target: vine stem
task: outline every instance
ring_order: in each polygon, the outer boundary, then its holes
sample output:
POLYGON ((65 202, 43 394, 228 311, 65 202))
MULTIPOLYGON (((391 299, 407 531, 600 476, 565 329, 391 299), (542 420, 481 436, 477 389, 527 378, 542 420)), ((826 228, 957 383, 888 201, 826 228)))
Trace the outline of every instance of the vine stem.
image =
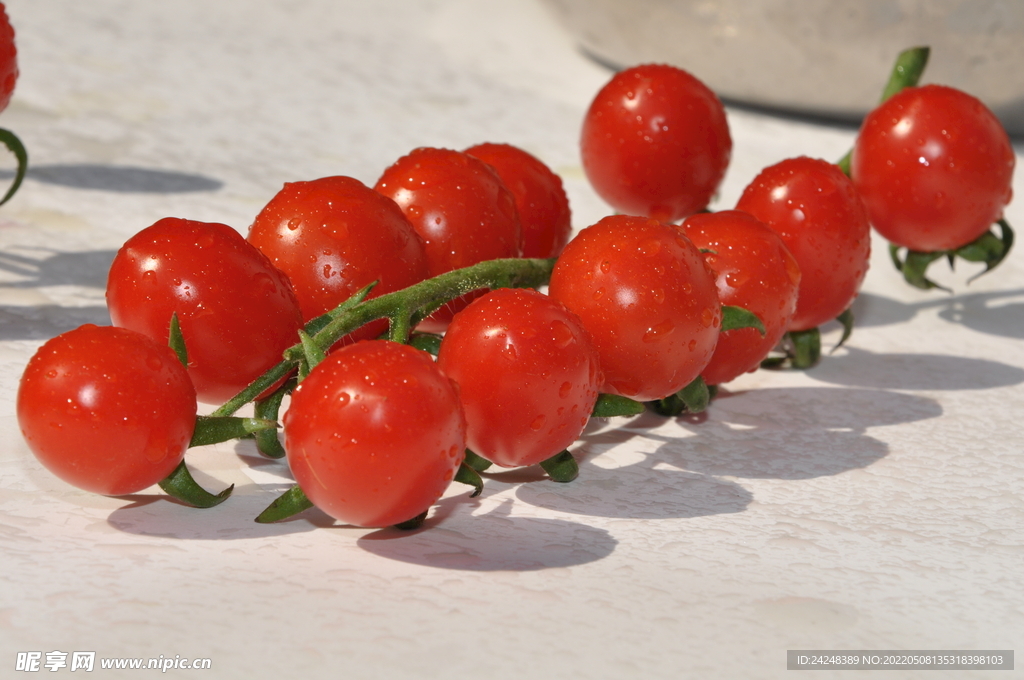
MULTIPOLYGON (((405 342, 414 326, 449 301, 476 290, 509 287, 537 287, 547 284, 556 259, 520 258, 506 258, 485 261, 472 266, 447 272, 400 290, 365 300, 366 289, 357 294, 358 302, 346 301, 323 317, 316 318, 307 325, 308 340, 325 352, 344 336, 372 321, 383 318, 389 318, 389 340, 405 342), (316 327, 315 332, 309 333, 312 325, 316 327)), ((284 351, 282 360, 213 412, 213 416, 231 415, 292 372, 306 356, 307 347, 298 342, 284 351)))

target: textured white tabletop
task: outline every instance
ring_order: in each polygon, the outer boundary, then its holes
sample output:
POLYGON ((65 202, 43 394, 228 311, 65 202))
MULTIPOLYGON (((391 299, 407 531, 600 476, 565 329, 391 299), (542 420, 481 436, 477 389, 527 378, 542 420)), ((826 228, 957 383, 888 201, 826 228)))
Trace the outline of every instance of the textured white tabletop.
MULTIPOLYGON (((129 498, 99 497, 75 490, 43 471, 23 443, 13 414, 17 382, 28 358, 45 339, 86 322, 107 323, 103 287, 112 255, 127 237, 166 215, 229 223, 241 231, 284 182, 345 173, 372 184, 386 166, 418 145, 463 148, 482 141, 513 142, 543 159, 564 178, 579 229, 608 212, 584 181, 576 144, 583 111, 610 73, 586 59, 537 0, 338 1, 326 0, 128 2, 124 0, 10 0, 5 4, 17 31, 21 76, 12 104, 0 121, 24 140, 33 164, 20 193, 0 211, 0 676, 14 678, 18 652, 95 651, 97 658, 209 658, 211 670, 167 671, 166 677, 455 678, 826 678, 849 674, 786 670, 787 649, 1024 649, 1024 245, 1000 269, 966 286, 969 270, 935 273, 956 292, 915 292, 898 279, 878 241, 850 342, 810 372, 761 372, 736 380, 701 420, 616 419, 592 424, 576 449, 582 475, 560 486, 529 470, 491 474, 477 500, 460 486, 444 496, 421 532, 372 531, 340 526, 314 511, 275 526, 251 521, 289 482, 284 463, 261 460, 248 442, 192 450, 187 460, 211 488, 237 484, 228 503, 203 512, 165 501, 155 490, 129 498)), ((717 207, 729 207, 760 168, 797 154, 837 159, 847 150, 856 131, 729 108, 734 157, 717 207)), ((879 677, 993 677, 993 672, 886 671, 879 677)), ((1009 222, 1024 226, 1024 201, 1008 209, 1009 222)), ((95 676, 130 677, 96 667, 95 676)))

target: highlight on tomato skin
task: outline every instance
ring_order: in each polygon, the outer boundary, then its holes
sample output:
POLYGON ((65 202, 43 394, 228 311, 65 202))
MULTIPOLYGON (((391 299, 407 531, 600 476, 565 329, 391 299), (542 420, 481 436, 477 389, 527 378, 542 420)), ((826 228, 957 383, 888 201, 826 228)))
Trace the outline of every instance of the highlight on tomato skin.
POLYGON ((466 153, 484 161, 495 170, 514 197, 522 228, 523 244, 522 256, 530 258, 549 258, 557 256, 568 241, 572 230, 570 205, 561 178, 542 161, 526 151, 510 144, 484 143, 465 149, 466 153))
POLYGON ((466 425, 456 386, 437 366, 430 354, 410 346, 385 340, 365 340, 336 349, 312 369, 295 390, 283 420, 284 442, 288 463, 300 488, 314 505, 341 522, 362 527, 384 527, 403 523, 427 511, 443 495, 465 457, 466 425))
MULTIPOLYGON (((428 276, 433 276, 488 260, 521 257, 523 252, 522 228, 514 197, 494 169, 478 158, 459 151, 421 146, 401 158, 383 171, 374 188, 397 203, 425 243, 428 276)), ((443 331, 456 313, 483 291, 475 291, 446 304, 420 326, 421 330, 443 331)))
POLYGON ((851 159, 851 174, 876 231, 893 244, 921 252, 955 250, 986 233, 1012 199, 1012 179, 1016 159, 1012 144, 999 119, 978 99, 959 90, 938 84, 902 89, 867 115, 856 138, 851 159))
POLYGON ((442 371, 457 383, 467 422, 467 444, 471 451, 496 464, 505 467, 534 465, 548 459, 573 445, 587 425, 603 382, 597 351, 581 321, 558 301, 535 290, 505 288, 486 293, 456 315, 442 340, 437 362, 442 371))
POLYGON ((601 391, 640 401, 658 400, 673 394, 692 382, 710 361, 719 337, 721 310, 715 278, 698 249, 678 227, 644 217, 612 215, 583 230, 572 239, 557 260, 550 279, 549 294, 579 316, 597 348, 605 382, 601 391))
POLYGON ((165 217, 128 239, 116 255, 108 273, 106 300, 113 324, 146 334, 157 342, 167 343, 172 314, 177 316, 188 355, 188 370, 200 401, 218 404, 235 395, 280 360, 283 350, 296 343, 303 319, 290 282, 262 253, 228 225, 165 217))
POLYGON ((88 324, 50 339, 31 358, 21 378, 17 396, 17 418, 26 442, 39 461, 57 477, 83 490, 105 495, 122 495, 138 492, 162 481, 181 463, 194 431, 197 408, 196 392, 188 375, 172 349, 130 329, 88 324))
MULTIPOLYGON (((288 182, 261 210, 250 227, 246 239, 267 256, 274 265, 289 277, 300 305, 305 322, 333 309, 367 285, 378 282, 367 297, 373 298, 421 282, 428 274, 424 243, 396 203, 356 179, 345 176, 329 176, 308 181, 288 182)), ((387 330, 386 320, 366 325, 343 339, 347 343, 375 337, 387 330)))
POLYGON ((642 64, 619 72, 597 93, 584 117, 580 145, 584 170, 595 191, 618 212, 651 217, 668 222, 674 222, 705 208, 713 197, 723 179, 731 158, 732 140, 724 107, 715 93, 689 72, 666 64, 642 64))
POLYGON ((733 329, 721 333, 711 361, 700 374, 707 385, 718 385, 731 381, 743 373, 756 370, 787 331, 796 309, 801 274, 798 263, 777 233, 753 216, 738 210, 700 213, 687 218, 681 226, 692 242, 704 253, 705 260, 717 277, 717 287, 721 304, 741 307, 757 315, 765 326, 765 335, 752 328, 733 329))
POLYGON ((850 179, 834 164, 824 160, 802 156, 787 159, 766 168, 745 188, 735 208, 748 213, 777 232, 798 263, 801 275, 796 311, 790 323, 789 331, 809 330, 833 320, 849 308, 856 297, 869 267, 870 247, 870 225, 863 204, 850 179))

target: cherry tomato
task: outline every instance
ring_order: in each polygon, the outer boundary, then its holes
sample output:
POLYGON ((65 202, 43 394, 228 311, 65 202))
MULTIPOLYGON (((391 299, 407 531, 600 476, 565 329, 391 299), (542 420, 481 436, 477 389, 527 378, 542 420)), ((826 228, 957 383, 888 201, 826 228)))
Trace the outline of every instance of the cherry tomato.
POLYGON ((936 84, 902 89, 865 117, 854 147, 850 166, 855 185, 863 200, 874 228, 885 238, 896 245, 923 252, 957 249, 981 236, 1002 216, 1003 208, 1011 201, 1015 155, 1010 140, 998 119, 981 101, 961 91, 936 84))
POLYGON ((0 2, 0 112, 7 108, 13 93, 19 73, 17 62, 17 52, 15 42, 15 34, 8 17, 4 5, 0 2))
POLYGON ((525 151, 509 144, 485 143, 468 148, 465 152, 484 161, 496 171, 506 186, 513 194, 523 233, 523 257, 536 258, 547 258, 556 257, 568 241, 571 231, 571 211, 561 178, 539 159, 525 151))
POLYGON ((455 385, 442 373, 428 353, 408 346, 384 340, 367 340, 339 348, 318 364, 298 386, 283 419, 284 441, 288 462, 299 486, 314 505, 340 521, 358 526, 381 527, 405 522, 428 510, 447 488, 464 458, 466 425, 455 385))
POLYGON ((700 374, 708 385, 718 385, 732 380, 743 373, 755 370, 786 333, 796 309, 800 278, 799 264, 773 230, 749 214, 733 210, 692 215, 683 224, 684 232, 704 254, 705 260, 717 277, 717 289, 722 304, 742 307, 757 315, 765 326, 765 335, 752 328, 733 329, 721 333, 711 361, 700 374))
POLYGON ((135 331, 114 327, 100 327, 89 324, 56 336, 44 344, 30 360, 21 379, 17 397, 17 414, 21 430, 31 450, 45 467, 69 484, 94 493, 113 495, 133 494, 165 479, 181 462, 193 433, 197 409, 196 393, 186 371, 172 350, 135 331))
POLYGON ((113 324, 140 332, 162 343, 167 343, 172 312, 177 314, 189 359, 188 371, 201 401, 215 403, 227 400, 280 360, 284 349, 296 343, 303 318, 287 277, 275 268, 266 257, 229 226, 165 217, 129 239, 115 256, 108 275, 107 302, 113 324))
MULTIPOLYGON (((522 233, 513 195, 492 168, 477 158, 458 151, 425 147, 416 149, 385 170, 375 186, 376 190, 395 200, 425 242, 428 273, 430 277, 492 259, 520 257, 522 253, 522 233)), ((427 330, 442 330, 450 321, 454 313, 465 307, 471 299, 483 293, 478 291, 453 301, 437 311, 423 327, 427 330)))
POLYGON ((649 216, 664 221, 676 221, 706 207, 723 179, 731 156, 732 142, 724 109, 716 95, 699 80, 687 72, 669 65, 647 64, 620 71, 599 92, 585 115, 581 140, 582 161, 587 177, 598 194, 617 211, 628 214, 649 216))
POLYGON ((870 227, 864 207, 851 182, 836 165, 823 160, 797 156, 764 169, 745 189, 735 207, 754 216, 777 232, 798 263, 801 275, 796 312, 791 320, 789 331, 809 330, 837 317, 850 307, 867 272, 870 252, 870 227))
POLYGON ((537 291, 522 289, 498 289, 476 300, 456 315, 440 345, 438 364, 442 371, 457 383, 467 422, 467 441, 469 448, 486 459, 505 467, 533 465, 556 455, 577 440, 589 420, 602 383, 596 349, 579 319, 559 302, 537 291))
MULTIPOLYGON (((310 181, 288 183, 256 217, 247 238, 290 278, 306 321, 331 310, 368 284, 378 281, 369 298, 395 291, 425 280, 427 272, 424 244, 402 212, 393 201, 351 177, 333 176, 310 181)), ((376 337, 387 330, 387 320, 381 320, 367 325, 346 337, 345 342, 376 337)))
POLYGON ((566 247, 556 263, 549 284, 550 295, 578 315, 596 345, 605 382, 601 390, 642 401, 661 399, 677 392, 697 377, 711 359, 719 334, 721 311, 714 275, 707 266, 700 252, 678 227, 647 218, 619 215, 605 218, 580 232, 566 247))

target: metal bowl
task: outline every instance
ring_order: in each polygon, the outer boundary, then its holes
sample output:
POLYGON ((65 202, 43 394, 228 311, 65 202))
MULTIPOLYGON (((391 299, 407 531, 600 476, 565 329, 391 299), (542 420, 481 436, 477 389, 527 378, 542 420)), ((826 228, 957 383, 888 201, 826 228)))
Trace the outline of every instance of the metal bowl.
POLYGON ((816 0, 544 0, 585 51, 615 69, 648 62, 670 63, 692 72, 726 101, 853 122, 861 119, 877 102, 897 53, 906 48, 924 44, 933 48, 923 81, 955 86, 983 100, 1000 118, 1011 135, 1024 135, 1024 3, 1019 0, 846 0, 827 2, 816 0))

